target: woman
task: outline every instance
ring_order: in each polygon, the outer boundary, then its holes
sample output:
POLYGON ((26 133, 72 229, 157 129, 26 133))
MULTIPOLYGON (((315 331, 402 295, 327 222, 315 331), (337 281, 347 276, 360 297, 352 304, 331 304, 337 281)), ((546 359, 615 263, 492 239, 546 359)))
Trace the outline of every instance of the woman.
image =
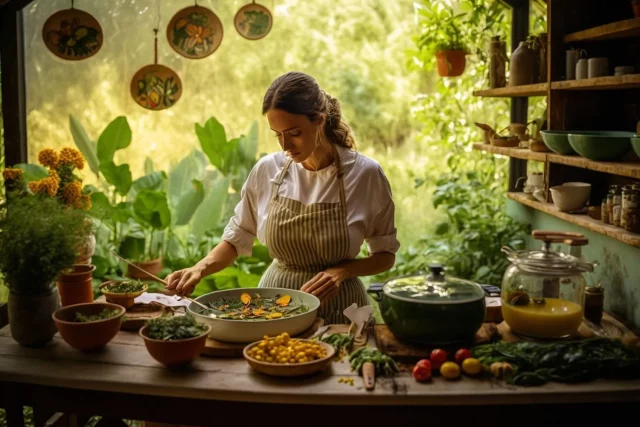
POLYGON ((394 205, 389 184, 380 166, 374 161, 354 151, 354 140, 349 127, 342 119, 339 101, 321 90, 314 78, 299 72, 291 72, 277 78, 266 91, 262 109, 283 151, 263 157, 251 171, 241 193, 241 200, 223 234, 223 241, 193 267, 172 273, 167 279, 170 289, 182 295, 189 295, 201 279, 230 265, 238 255, 251 256, 254 237, 266 245, 274 261, 262 277, 259 286, 299 289, 317 296, 322 303, 318 314, 330 323, 349 323, 343 315, 343 309, 356 302, 359 306, 368 305, 367 293, 358 277, 377 274, 388 270, 393 266, 399 245, 394 224, 394 205), (365 239, 371 256, 355 260, 365 239))

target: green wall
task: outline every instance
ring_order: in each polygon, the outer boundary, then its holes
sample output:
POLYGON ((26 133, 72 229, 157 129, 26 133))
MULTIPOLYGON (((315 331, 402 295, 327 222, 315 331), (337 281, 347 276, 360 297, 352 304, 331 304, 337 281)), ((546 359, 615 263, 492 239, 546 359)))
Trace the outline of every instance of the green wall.
MULTIPOLYGON (((590 231, 508 199, 507 208, 509 215, 520 221, 532 224, 534 229, 542 229, 575 232, 583 233, 589 240, 589 244, 583 248, 583 254, 587 260, 599 263, 592 275, 587 275, 587 283, 591 284, 600 281, 605 289, 605 310, 619 315, 636 326, 640 326, 640 249, 630 246, 618 241, 590 231)), ((531 249, 537 249, 541 247, 540 243, 531 239, 528 246, 531 249)), ((569 248, 565 246, 563 251, 567 252, 569 248)))

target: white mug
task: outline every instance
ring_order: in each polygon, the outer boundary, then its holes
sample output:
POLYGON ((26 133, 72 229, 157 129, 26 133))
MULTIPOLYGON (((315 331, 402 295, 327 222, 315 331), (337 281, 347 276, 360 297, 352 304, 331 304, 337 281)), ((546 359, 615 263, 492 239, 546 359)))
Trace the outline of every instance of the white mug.
POLYGON ((543 186, 544 184, 544 177, 543 173, 539 172, 535 172, 530 174, 526 183, 532 186, 543 186))
POLYGON ((609 75, 609 63, 608 58, 602 57, 597 58, 590 58, 588 61, 588 78, 592 78, 605 76, 609 75))
POLYGON ((576 79, 578 80, 587 79, 588 77, 588 60, 586 59, 580 59, 577 64, 576 67, 576 79))
POLYGON ((579 55, 579 51, 574 49, 572 50, 566 50, 566 80, 574 80, 575 76, 576 66, 578 61, 579 55))

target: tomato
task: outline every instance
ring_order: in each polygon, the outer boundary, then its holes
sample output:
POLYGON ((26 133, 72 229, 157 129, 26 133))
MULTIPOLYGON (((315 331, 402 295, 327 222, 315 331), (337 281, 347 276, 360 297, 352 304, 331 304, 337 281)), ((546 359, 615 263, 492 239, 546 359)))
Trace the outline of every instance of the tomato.
POLYGON ((440 349, 434 349, 431 353, 430 355, 430 359, 432 366, 433 369, 439 369, 442 365, 444 363, 447 361, 447 354, 444 350, 440 349))
POLYGON ((413 369, 412 372, 413 377, 416 381, 421 382, 428 381, 431 377, 431 363, 427 360, 422 360, 416 364, 413 369))
POLYGON ((455 360, 458 364, 462 364, 463 361, 471 357, 471 352, 467 349, 463 348, 458 350, 455 354, 455 360))
POLYGON ((422 359, 416 363, 416 366, 421 366, 430 371, 431 371, 432 367, 432 364, 430 360, 428 359, 422 359))
POLYGON ((465 374, 472 376, 478 375, 482 370, 482 363, 478 360, 474 358, 466 358, 462 363, 462 369, 465 374))
POLYGON ((458 364, 454 362, 448 361, 444 362, 440 368, 440 372, 443 377, 450 380, 457 379, 460 375, 460 368, 458 364))

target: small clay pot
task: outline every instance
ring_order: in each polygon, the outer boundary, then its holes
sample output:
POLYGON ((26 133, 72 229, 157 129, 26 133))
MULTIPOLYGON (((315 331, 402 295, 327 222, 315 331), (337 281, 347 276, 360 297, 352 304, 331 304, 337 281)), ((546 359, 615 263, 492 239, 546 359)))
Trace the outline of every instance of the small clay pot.
POLYGON ((187 364, 197 359, 205 348, 206 340, 208 335, 211 330, 211 326, 208 326, 207 330, 201 335, 197 337, 181 340, 163 340, 153 339, 148 337, 148 325, 145 325, 139 332, 140 336, 144 339, 145 345, 148 351, 153 358, 164 365, 170 366, 187 364))
POLYGON ((455 77, 459 76, 464 72, 466 65, 466 52, 463 50, 444 50, 436 52, 438 75, 445 77, 455 77))
MULTIPOLYGON (((148 261, 138 262, 134 262, 133 264, 150 273, 156 276, 158 276, 162 270, 162 257, 156 259, 148 261)), ((155 280, 152 277, 140 270, 134 267, 129 265, 127 269, 127 276, 134 279, 145 280, 155 280)))
POLYGON ((72 347, 82 351, 94 351, 103 347, 114 338, 120 329, 122 318, 125 312, 124 308, 118 305, 109 303, 96 303, 98 302, 72 305, 60 309, 54 313, 52 317, 59 332, 62 338, 72 347), (110 318, 91 322, 75 322, 75 313, 79 312, 84 315, 90 315, 98 313, 106 309, 111 310, 118 310, 119 313, 115 316, 110 318))
POLYGON ((80 282, 64 282, 58 281, 57 285, 60 296, 62 307, 82 303, 89 303, 94 301, 93 284, 92 278, 90 276, 87 280, 80 282))

